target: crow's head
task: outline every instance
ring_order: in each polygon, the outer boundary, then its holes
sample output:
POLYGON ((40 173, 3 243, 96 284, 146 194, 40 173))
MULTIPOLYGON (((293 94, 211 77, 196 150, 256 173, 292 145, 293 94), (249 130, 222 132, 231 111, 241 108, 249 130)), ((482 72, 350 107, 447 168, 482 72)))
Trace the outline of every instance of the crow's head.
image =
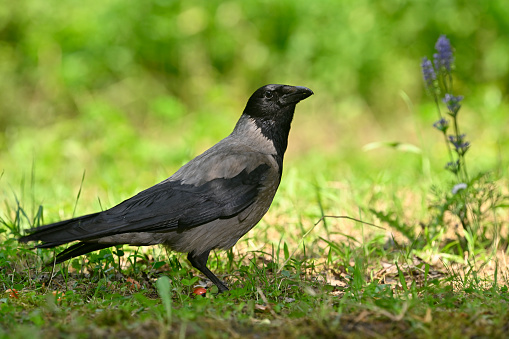
POLYGON ((309 88, 298 86, 293 86, 274 84, 270 84, 262 87, 255 91, 248 101, 244 113, 255 119, 268 120, 275 120, 283 118, 288 115, 292 117, 297 103, 302 100, 312 95, 313 93, 309 88))

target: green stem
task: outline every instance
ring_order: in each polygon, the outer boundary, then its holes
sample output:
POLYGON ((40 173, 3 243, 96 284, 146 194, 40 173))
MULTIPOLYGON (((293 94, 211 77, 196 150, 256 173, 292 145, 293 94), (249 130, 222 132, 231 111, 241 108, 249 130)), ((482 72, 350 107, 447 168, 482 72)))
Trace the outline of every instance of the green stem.
MULTIPOLYGON (((466 183, 467 182, 469 181, 468 170, 467 172, 465 157, 464 158, 464 153, 458 153, 458 157, 460 162, 461 169, 463 173, 463 176, 462 181, 466 183)), ((457 120, 457 113, 453 115, 454 130, 455 132, 456 140, 460 140, 460 132, 457 120)))
MULTIPOLYGON (((451 163, 454 163, 454 158, 450 145, 449 140, 448 142, 446 131, 442 131, 442 132, 447 149, 449 154, 449 158, 451 163)), ((440 119, 444 118, 443 117, 441 113, 439 102, 436 93, 434 96, 434 99, 436 106, 439 118, 440 119)), ((459 181, 458 173, 455 173, 458 178, 459 181)))

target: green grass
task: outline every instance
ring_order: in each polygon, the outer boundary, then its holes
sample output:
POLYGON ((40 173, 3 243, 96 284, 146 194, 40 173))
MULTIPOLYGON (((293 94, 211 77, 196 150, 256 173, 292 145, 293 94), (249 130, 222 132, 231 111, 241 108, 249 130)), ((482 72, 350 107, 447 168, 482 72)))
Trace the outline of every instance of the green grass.
POLYGON ((301 254, 281 266, 283 259, 288 259, 288 251, 284 249, 282 257, 268 253, 253 252, 243 256, 220 255, 217 262, 213 256, 210 264, 232 287, 231 292, 216 296, 210 291, 205 298, 192 295, 193 285, 198 282, 196 274, 178 255, 163 256, 144 254, 138 257, 131 251, 125 252, 123 258, 105 250, 90 256, 90 261, 82 267, 81 260, 56 269, 52 278, 41 272, 39 255, 20 249, 11 238, 2 245, 2 281, 4 289, 0 305, 3 335, 10 338, 23 337, 29 333, 37 337, 66 336, 76 337, 161 336, 181 337, 206 336, 214 337, 231 336, 253 337, 260 336, 321 336, 362 337, 366 336, 427 337, 445 336, 452 337, 476 336, 503 337, 509 320, 507 286, 498 284, 489 277, 479 277, 475 270, 468 272, 435 272, 435 268, 425 263, 413 263, 400 253, 385 253, 373 243, 362 248, 349 246, 355 258, 349 263, 343 252, 331 247, 327 258, 309 257, 301 254), (379 273, 381 260, 394 263, 381 277, 379 273), (119 267, 115 262, 137 260, 137 264, 119 267), (6 287, 18 289, 18 297, 9 297, 6 287))
POLYGON ((368 337, 425 338, 506 337, 509 331, 508 274, 509 213, 507 99, 509 45, 506 2, 408 1, 335 1, 313 4, 303 0, 246 2, 158 0, 126 4, 124 0, 92 1, 89 6, 78 6, 73 2, 25 0, 20 8, 14 1, 2 4, 0 23, 0 338, 241 337, 330 337, 349 338, 368 337), (231 287, 231 292, 216 296, 213 285, 205 297, 193 295, 194 287, 209 283, 182 255, 157 247, 117 247, 101 251, 46 269, 43 264, 54 259, 54 250, 34 250, 15 241, 27 228, 109 208, 136 193, 164 179, 231 131, 250 93, 259 86, 272 82, 308 86, 316 94, 298 105, 286 154, 283 180, 269 213, 231 251, 212 253, 208 266, 231 287), (448 158, 440 134, 430 126, 437 120, 435 108, 425 97, 419 66, 422 56, 429 55, 439 34, 447 34, 455 48, 456 64, 454 86, 465 98, 458 120, 472 145, 466 156, 472 182, 468 193, 471 228, 464 230, 452 212, 462 212, 462 196, 450 194, 455 178, 443 168, 448 158))

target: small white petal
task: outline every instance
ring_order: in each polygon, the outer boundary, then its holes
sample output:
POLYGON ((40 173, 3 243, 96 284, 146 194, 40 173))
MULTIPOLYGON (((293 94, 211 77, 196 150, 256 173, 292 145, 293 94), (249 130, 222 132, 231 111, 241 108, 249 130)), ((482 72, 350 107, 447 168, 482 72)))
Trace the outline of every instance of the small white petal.
POLYGON ((459 191, 467 188, 467 184, 463 183, 458 183, 460 184, 456 184, 452 189, 452 194, 456 194, 459 191))

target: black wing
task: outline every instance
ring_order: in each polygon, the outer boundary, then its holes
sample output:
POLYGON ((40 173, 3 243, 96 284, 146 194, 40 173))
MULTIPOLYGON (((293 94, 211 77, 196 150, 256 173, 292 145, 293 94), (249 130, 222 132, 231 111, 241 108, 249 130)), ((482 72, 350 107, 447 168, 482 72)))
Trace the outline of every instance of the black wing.
POLYGON ((180 181, 166 181, 141 192, 135 196, 106 211, 36 228, 29 231, 29 235, 19 238, 23 242, 39 240, 44 242, 37 247, 52 247, 77 240, 85 241, 101 237, 133 232, 164 232, 195 227, 219 218, 227 218, 232 217, 240 213, 254 202, 270 168, 267 164, 263 163, 250 172, 245 169, 233 178, 217 178, 198 186, 184 184, 180 181))

